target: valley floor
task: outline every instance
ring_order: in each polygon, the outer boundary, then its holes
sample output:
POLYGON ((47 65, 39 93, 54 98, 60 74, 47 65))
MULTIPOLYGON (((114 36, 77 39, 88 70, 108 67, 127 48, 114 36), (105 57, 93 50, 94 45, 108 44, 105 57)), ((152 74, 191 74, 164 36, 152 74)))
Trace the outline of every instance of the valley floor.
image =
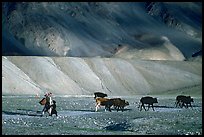
POLYGON ((138 106, 139 99, 142 95, 138 96, 119 96, 123 99, 127 100, 130 105, 126 107, 123 112, 114 110, 112 112, 104 111, 104 107, 101 107, 98 112, 95 112, 95 99, 91 96, 67 97, 55 96, 54 99, 57 103, 58 116, 53 115, 52 117, 45 115, 41 117, 41 110, 44 108, 38 103, 41 98, 37 98, 33 96, 2 96, 2 134, 7 135, 202 135, 202 97, 194 97, 194 101, 192 104, 193 108, 175 108, 175 97, 162 95, 159 96, 153 95, 158 98, 158 102, 155 106, 155 112, 151 109, 148 111, 139 111, 138 106))

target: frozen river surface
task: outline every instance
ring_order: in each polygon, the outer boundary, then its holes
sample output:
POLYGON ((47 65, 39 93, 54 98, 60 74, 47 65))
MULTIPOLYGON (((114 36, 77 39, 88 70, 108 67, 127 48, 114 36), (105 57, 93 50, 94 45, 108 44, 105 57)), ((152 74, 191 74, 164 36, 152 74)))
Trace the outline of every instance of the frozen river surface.
POLYGON ((132 97, 121 96, 121 98, 127 100, 130 105, 126 107, 123 112, 114 110, 112 112, 104 111, 104 107, 101 107, 98 112, 95 112, 95 101, 93 97, 61 97, 57 96, 53 98, 57 103, 58 116, 53 115, 52 117, 45 115, 41 117, 41 110, 44 108, 38 102, 42 99, 29 96, 2 96, 2 134, 7 135, 184 135, 202 135, 202 98, 194 98, 194 102, 192 104, 193 108, 176 108, 174 103, 175 101, 175 97, 164 97, 162 96, 158 97, 158 102, 155 106, 155 112, 151 109, 148 111, 139 111, 138 107, 138 103, 141 96, 130 96, 132 97))

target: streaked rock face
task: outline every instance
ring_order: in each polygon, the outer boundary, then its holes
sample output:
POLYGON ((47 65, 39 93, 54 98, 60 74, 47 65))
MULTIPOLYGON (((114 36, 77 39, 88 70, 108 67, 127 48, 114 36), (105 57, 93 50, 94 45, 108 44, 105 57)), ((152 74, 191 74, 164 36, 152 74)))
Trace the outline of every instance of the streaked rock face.
POLYGON ((2 56, 2 95, 12 94, 16 95, 29 94, 43 94, 47 91, 51 91, 56 95, 93 95, 94 92, 98 91, 107 93, 109 95, 137 95, 170 91, 176 89, 198 85, 201 85, 202 81, 202 62, 182 61, 159 61, 137 60, 114 58, 87 58, 65 57, 47 57, 25 56, 2 56))
POLYGON ((93 57, 97 56, 106 57, 112 57, 117 53, 119 48, 118 45, 121 45, 127 49, 123 53, 128 55, 131 51, 132 58, 155 60, 181 60, 183 57, 188 58, 196 51, 200 50, 202 46, 202 21, 201 17, 202 5, 201 3, 171 3, 153 2, 149 3, 137 2, 116 3, 100 2, 96 3, 92 2, 86 2, 82 3, 78 2, 57 2, 53 3, 47 2, 4 2, 2 6, 3 55, 23 55, 58 56, 81 57, 93 57), (156 42, 158 39, 160 42, 162 37, 166 37, 174 48, 169 49, 166 45, 167 44, 156 42), (177 53, 173 58, 171 54, 175 54, 175 50, 177 53), (160 54, 156 57, 154 54, 160 54), (168 50, 165 52, 160 50, 168 50))

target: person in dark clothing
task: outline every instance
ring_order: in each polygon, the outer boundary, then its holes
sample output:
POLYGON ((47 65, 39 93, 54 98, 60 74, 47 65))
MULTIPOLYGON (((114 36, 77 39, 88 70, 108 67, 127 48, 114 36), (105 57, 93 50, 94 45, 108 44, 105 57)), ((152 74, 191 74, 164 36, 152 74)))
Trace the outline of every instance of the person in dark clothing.
POLYGON ((56 106, 56 102, 57 101, 53 100, 53 104, 50 106, 52 110, 51 111, 50 117, 51 116, 54 114, 57 116, 56 106))
POLYGON ((47 93, 44 95, 46 100, 45 106, 44 107, 42 111, 42 115, 44 115, 44 112, 48 112, 50 116, 51 112, 51 110, 50 109, 52 101, 51 97, 52 93, 50 92, 48 93, 47 93))

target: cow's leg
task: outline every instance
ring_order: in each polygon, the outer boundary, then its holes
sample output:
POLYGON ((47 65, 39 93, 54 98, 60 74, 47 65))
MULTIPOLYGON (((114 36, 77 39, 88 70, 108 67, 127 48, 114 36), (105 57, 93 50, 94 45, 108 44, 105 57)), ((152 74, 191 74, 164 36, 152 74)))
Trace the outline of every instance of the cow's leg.
POLYGON ((182 103, 183 102, 179 101, 176 103, 178 104, 181 109, 182 107, 182 103))
POLYGON ((184 105, 185 107, 184 103, 185 102, 180 102, 180 106, 182 109, 184 105))
POLYGON ((118 112, 120 108, 119 107, 118 105, 117 107, 117 112, 118 112))
POLYGON ((178 107, 178 104, 180 107, 180 102, 178 101, 175 102, 176 107, 178 107))
POLYGON ((100 103, 98 103, 97 105, 96 103, 95 111, 97 111, 100 106, 100 103))
POLYGON ((124 111, 124 107, 122 106, 121 105, 120 110, 123 112, 124 111))
POLYGON ((144 104, 142 104, 143 107, 146 112, 146 110, 144 104))
POLYGON ((149 110, 150 106, 150 104, 148 104, 148 109, 146 110, 149 110))
MULTIPOLYGON (((141 103, 138 104, 138 109, 142 109, 141 108, 141 103)), ((142 110, 140 110, 140 111, 141 111, 142 110)))
POLYGON ((190 104, 192 103, 189 104, 192 109, 193 109, 192 105, 190 104))
POLYGON ((140 111, 141 111, 143 106, 140 104, 140 111))
POLYGON ((124 111, 124 107, 121 107, 121 111, 123 112, 124 111))
POLYGON ((153 111, 155 111, 153 105, 152 103, 152 107, 153 111))
POLYGON ((177 103, 177 106, 181 108, 181 102, 179 100, 177 103))
POLYGON ((118 108, 118 112, 120 109, 122 112, 122 106, 119 106, 118 108))
POLYGON ((101 107, 101 103, 100 105, 99 103, 97 108, 100 108, 101 107))
POLYGON ((95 113, 97 110, 97 105, 95 105, 95 113))
POLYGON ((140 102, 138 105, 138 110, 140 108, 141 104, 140 102))
POLYGON ((187 108, 187 104, 183 102, 182 105, 183 106, 186 108, 187 108))
POLYGON ((108 106, 109 111, 111 112, 111 106, 108 106))
POLYGON ((180 103, 181 102, 177 101, 176 107, 181 107, 180 103))
POLYGON ((188 103, 184 103, 186 104, 186 108, 190 107, 189 106, 188 103))
POLYGON ((100 107, 100 105, 99 103, 96 107, 96 110, 97 112, 100 107))
POLYGON ((140 105, 140 112, 142 110, 142 106, 145 110, 145 107, 143 103, 141 104, 140 105))
POLYGON ((121 110, 122 112, 122 110, 121 106, 118 106, 118 111, 121 110))
POLYGON ((111 113, 110 106, 109 105, 105 105, 105 113, 108 109, 111 113))

